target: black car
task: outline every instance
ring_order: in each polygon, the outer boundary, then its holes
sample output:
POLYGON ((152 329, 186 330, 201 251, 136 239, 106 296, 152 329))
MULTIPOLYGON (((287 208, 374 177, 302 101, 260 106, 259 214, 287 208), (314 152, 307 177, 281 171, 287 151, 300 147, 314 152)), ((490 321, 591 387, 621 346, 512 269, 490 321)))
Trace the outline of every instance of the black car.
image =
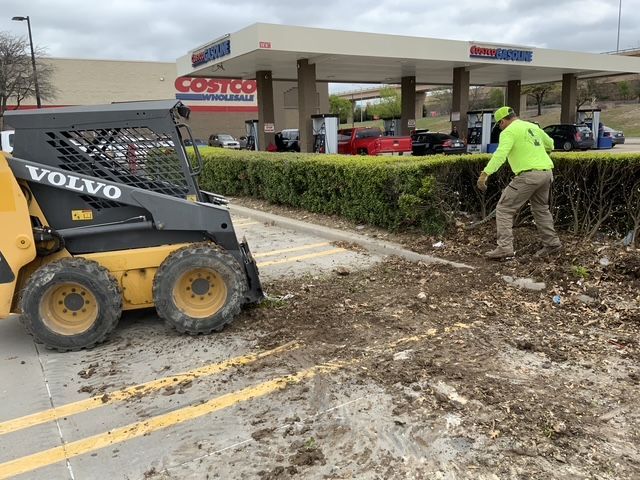
POLYGON ((565 124, 548 125, 543 130, 554 140, 554 149, 568 151, 576 149, 586 150, 594 147, 594 138, 592 132, 587 125, 565 124))
POLYGON ((278 151, 293 152, 300 152, 299 139, 299 129, 285 129, 276 134, 276 146, 278 151))
POLYGON ((436 132, 430 132, 417 130, 411 135, 412 141, 412 154, 418 156, 436 154, 459 154, 466 153, 466 146, 463 140, 448 134, 436 132))

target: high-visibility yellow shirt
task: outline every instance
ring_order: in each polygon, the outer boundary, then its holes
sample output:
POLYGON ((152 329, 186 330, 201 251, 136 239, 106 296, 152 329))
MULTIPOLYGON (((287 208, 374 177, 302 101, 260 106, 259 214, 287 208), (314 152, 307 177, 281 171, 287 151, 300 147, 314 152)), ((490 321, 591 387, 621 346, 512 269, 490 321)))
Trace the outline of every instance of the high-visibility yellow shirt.
POLYGON ((547 152, 553 151, 553 141, 538 125, 517 118, 501 132, 498 147, 483 171, 489 176, 499 170, 506 160, 516 175, 526 170, 545 170, 552 169, 554 165, 547 152))

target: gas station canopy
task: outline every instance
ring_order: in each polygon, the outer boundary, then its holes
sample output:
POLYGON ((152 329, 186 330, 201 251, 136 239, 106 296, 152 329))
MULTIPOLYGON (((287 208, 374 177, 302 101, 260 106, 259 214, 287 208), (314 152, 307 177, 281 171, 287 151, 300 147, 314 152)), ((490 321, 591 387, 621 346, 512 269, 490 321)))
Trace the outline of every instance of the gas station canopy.
MULTIPOLYGON (((177 60, 177 71, 180 76, 243 79, 257 79, 258 119, 253 134, 262 147, 274 143, 273 81, 298 81, 298 110, 301 150, 310 152, 318 135, 311 117, 318 112, 316 82, 401 84, 401 111, 398 132, 406 136, 416 125, 416 120, 424 102, 416 98, 416 85, 452 85, 451 123, 464 135, 468 128, 469 86, 506 86, 506 103, 519 113, 522 85, 562 81, 561 122, 570 124, 576 121, 577 80, 584 78, 640 73, 640 58, 615 55, 572 52, 513 45, 501 45, 478 41, 460 41, 344 31, 259 23, 216 39, 191 51, 177 60)), ((197 85, 202 90, 209 87, 205 79, 197 85)), ((234 85, 232 80, 230 87, 233 93, 234 85)))
POLYGON ((573 52, 513 45, 501 45, 478 41, 459 41, 381 34, 355 32, 258 23, 200 46, 177 60, 177 74, 187 76, 253 79, 258 71, 271 71, 272 79, 294 81, 298 80, 297 61, 303 59, 315 65, 316 81, 343 83, 399 83, 403 77, 415 77, 415 84, 436 85, 452 84, 452 69, 463 67, 468 71, 470 85, 504 85, 509 81, 519 81, 523 84, 541 83, 561 80, 564 74, 573 74, 578 78, 584 78, 640 72, 640 58, 615 55, 573 52))

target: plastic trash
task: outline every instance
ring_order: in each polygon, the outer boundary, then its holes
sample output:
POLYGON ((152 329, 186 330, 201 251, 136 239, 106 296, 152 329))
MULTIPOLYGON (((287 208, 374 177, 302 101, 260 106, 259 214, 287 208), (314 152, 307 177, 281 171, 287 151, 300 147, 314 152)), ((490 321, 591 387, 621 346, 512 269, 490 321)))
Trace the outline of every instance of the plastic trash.
POLYGON ((559 305, 561 302, 561 297, 558 295, 554 295, 552 299, 554 304, 559 305))
POLYGON ((435 248, 443 248, 444 246, 444 242, 440 241, 439 241, 431 245, 435 248))

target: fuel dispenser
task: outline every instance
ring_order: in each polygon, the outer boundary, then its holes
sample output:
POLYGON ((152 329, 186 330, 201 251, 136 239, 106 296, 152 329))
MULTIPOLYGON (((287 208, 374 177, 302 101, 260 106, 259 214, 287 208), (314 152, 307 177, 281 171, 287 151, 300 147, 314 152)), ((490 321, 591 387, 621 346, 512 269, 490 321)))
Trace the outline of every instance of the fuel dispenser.
POLYGON ((400 124, 401 120, 397 118, 389 118, 383 119, 384 125, 384 136, 400 136, 400 124))
POLYGON ((312 120, 313 134, 313 152, 317 153, 334 154, 338 154, 338 136, 339 116, 334 114, 316 114, 311 116, 312 120))
POLYGON ((601 109, 591 108, 593 109, 579 109, 577 112, 576 124, 585 124, 592 130, 594 141, 593 149, 606 149, 614 147, 613 146, 611 137, 604 137, 603 134, 602 125, 600 119, 601 109))
MULTIPOLYGON (((477 110, 467 112, 468 127, 467 138, 467 149, 468 153, 492 153, 497 147, 497 143, 496 132, 494 132, 495 123, 493 119, 493 110, 477 110)), ((497 136, 499 139, 499 131, 497 136)))
POLYGON ((245 128, 247 140, 247 144, 246 146, 247 150, 259 150, 258 129, 258 120, 245 120, 245 128))

